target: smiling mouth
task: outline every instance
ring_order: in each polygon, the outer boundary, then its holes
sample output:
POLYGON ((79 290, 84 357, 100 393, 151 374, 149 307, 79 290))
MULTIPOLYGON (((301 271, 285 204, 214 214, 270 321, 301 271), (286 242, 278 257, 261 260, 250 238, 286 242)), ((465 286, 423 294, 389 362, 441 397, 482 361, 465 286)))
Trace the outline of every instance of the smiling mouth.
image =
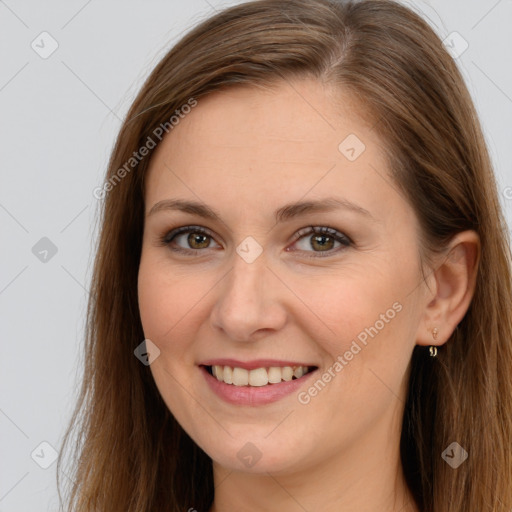
POLYGON ((248 370, 243 368, 227 366, 216 366, 203 366, 208 373, 219 381, 230 385, 239 386, 258 387, 280 383, 298 379, 316 370, 317 366, 303 366, 265 367, 248 370))

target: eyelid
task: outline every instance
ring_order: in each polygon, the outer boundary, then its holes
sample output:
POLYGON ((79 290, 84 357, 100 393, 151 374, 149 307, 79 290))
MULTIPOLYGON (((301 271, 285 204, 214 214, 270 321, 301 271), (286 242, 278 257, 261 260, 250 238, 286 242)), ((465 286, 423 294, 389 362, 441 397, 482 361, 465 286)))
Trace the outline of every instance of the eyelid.
MULTIPOLYGON (((200 256, 202 251, 201 249, 189 249, 177 246, 178 247, 171 247, 171 243, 179 236, 189 233, 197 233, 205 235, 212 239, 218 244, 215 239, 215 235, 208 229, 202 226, 190 225, 186 226, 181 226, 166 232, 163 236, 158 238, 158 244, 161 246, 167 247, 174 252, 195 256, 200 256)), ((211 249, 209 246, 207 249, 211 249)))
POLYGON ((215 235, 208 229, 201 226, 191 225, 186 226, 182 226, 171 230, 166 233, 162 238, 162 243, 170 243, 173 239, 182 234, 190 232, 195 232, 199 233, 204 234, 214 239, 215 235))
POLYGON ((354 246, 354 243, 349 236, 329 226, 308 226, 297 231, 294 235, 292 241, 293 244, 297 242, 301 239, 308 236, 312 236, 316 234, 326 235, 333 239, 340 244, 340 247, 331 250, 323 251, 306 251, 299 249, 285 249, 289 252, 302 252, 306 258, 323 258, 334 257, 338 255, 342 252, 354 246))
MULTIPOLYGON (((288 246, 285 250, 288 252, 299 252, 306 253, 305 257, 312 258, 335 256, 340 252, 353 246, 355 244, 350 237, 334 228, 327 226, 318 225, 316 226, 313 225, 302 228, 295 232, 291 240, 292 244, 308 235, 321 234, 327 235, 342 245, 336 249, 324 251, 306 251, 298 249, 294 249, 290 250, 288 246)), ((198 233, 206 235, 216 242, 216 235, 206 227, 194 225, 187 225, 172 229, 159 238, 159 245, 168 246, 179 236, 186 233, 198 233)), ((169 247, 172 251, 199 256, 203 249, 189 249, 181 247, 169 247)), ((208 246, 206 249, 212 249, 208 246)))
POLYGON ((314 225, 310 225, 299 230, 293 235, 292 241, 294 242, 306 235, 311 234, 325 234, 331 236, 335 238, 340 238, 345 240, 351 244, 353 244, 352 239, 346 234, 341 232, 336 229, 329 226, 314 225))

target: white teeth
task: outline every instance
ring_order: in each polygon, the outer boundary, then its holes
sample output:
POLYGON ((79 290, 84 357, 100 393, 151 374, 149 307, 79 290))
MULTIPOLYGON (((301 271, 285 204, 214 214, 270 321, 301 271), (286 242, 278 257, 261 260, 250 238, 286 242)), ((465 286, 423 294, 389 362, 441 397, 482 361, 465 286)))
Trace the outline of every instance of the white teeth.
POLYGON ((293 376, 293 370, 291 367, 287 366, 282 368, 282 379, 286 381, 291 381, 293 376))
POLYGON ((236 367, 234 368, 233 369, 233 384, 237 386, 247 386, 249 383, 249 374, 248 370, 241 368, 236 367))
POLYGON ((231 367, 225 366, 223 370, 223 379, 225 383, 229 384, 233 384, 233 371, 231 367))
POLYGON ((214 376, 216 376, 219 381, 222 381, 223 379, 223 375, 224 371, 222 366, 217 366, 217 365, 212 367, 212 371, 214 376))
POLYGON ((282 373, 281 368, 277 367, 270 367, 268 370, 268 382, 273 383, 277 383, 281 382, 282 378, 282 373))
POLYGON ((300 366, 291 368, 290 366, 280 367, 258 368, 249 371, 243 368, 235 367, 214 365, 212 368, 212 375, 222 382, 238 386, 249 386, 260 387, 269 384, 276 384, 285 381, 290 381, 295 377, 297 379, 308 373, 308 367, 300 366))
POLYGON ((268 384, 268 374, 266 368, 257 368, 259 369, 254 369, 249 372, 249 382, 248 382, 250 386, 263 386, 268 384))

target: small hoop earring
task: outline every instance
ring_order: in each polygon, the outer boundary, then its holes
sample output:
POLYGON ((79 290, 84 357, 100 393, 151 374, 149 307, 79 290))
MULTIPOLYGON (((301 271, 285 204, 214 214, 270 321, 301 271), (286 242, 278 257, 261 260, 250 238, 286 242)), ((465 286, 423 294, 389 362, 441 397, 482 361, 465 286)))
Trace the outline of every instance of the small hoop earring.
MULTIPOLYGON (((430 346, 429 348, 429 352, 431 357, 436 357, 437 355, 437 347, 435 346, 430 346)), ((437 340, 438 336, 438 329, 439 328, 435 327, 432 332, 433 339, 436 340, 437 340)))

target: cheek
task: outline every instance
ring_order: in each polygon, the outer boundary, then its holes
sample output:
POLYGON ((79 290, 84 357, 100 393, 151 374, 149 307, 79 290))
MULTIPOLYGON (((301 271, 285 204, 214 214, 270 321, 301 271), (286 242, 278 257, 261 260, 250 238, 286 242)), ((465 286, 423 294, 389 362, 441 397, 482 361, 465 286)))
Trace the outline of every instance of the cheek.
POLYGON ((320 385, 306 390, 313 406, 332 411, 335 416, 349 417, 362 428, 369 427, 376 417, 396 402, 396 396, 400 394, 412 347, 410 333, 410 304, 405 302, 401 292, 404 277, 398 279, 391 268, 381 269, 377 272, 370 272, 366 266, 364 272, 355 272, 335 278, 326 278, 324 283, 329 283, 328 291, 323 293, 316 287, 301 288, 300 295, 315 314, 302 317, 300 328, 317 342, 325 356, 325 367, 319 376, 326 384, 325 388, 320 385), (317 389, 325 389, 317 394, 322 398, 316 399, 317 389))
POLYGON ((317 336, 329 345, 328 351, 332 356, 337 355, 342 351, 348 350, 352 340, 362 333, 360 338, 364 339, 365 330, 378 322, 378 326, 382 328, 381 314, 394 319, 397 308, 393 309, 393 304, 400 300, 400 283, 395 279, 391 268, 383 268, 382 263, 377 270, 362 264, 358 266, 353 266, 338 273, 333 272, 313 280, 296 279, 295 289, 298 296, 302 298, 307 312, 307 320, 311 331, 311 325, 315 325, 317 330, 317 336))
POLYGON ((295 315, 301 323, 299 327, 318 343, 325 355, 326 369, 336 376, 329 386, 333 392, 324 395, 335 407, 341 397, 347 407, 355 407, 381 395, 382 403, 386 403, 389 391, 381 382, 399 391, 403 374, 406 370, 413 346, 413 326, 416 315, 411 296, 403 291, 415 281, 414 270, 398 263, 381 258, 374 264, 351 265, 342 271, 325 275, 308 283, 297 278, 294 289, 307 307, 305 315, 295 315))
POLYGON ((176 357, 186 350, 199 326, 205 319, 201 312, 205 309, 201 306, 207 298, 209 292, 216 282, 211 276, 196 270, 188 272, 178 272, 175 266, 171 267, 166 259, 159 254, 151 254, 150 249, 147 254, 143 254, 139 268, 138 283, 138 295, 140 316, 145 336, 154 341, 163 353, 171 353, 176 357))
POLYGON ((163 283, 158 271, 148 261, 143 259, 140 265, 138 279, 138 298, 141 320, 145 336, 155 341, 160 339, 165 332, 172 325, 170 316, 164 313, 174 311, 173 304, 171 298, 167 292, 167 286, 163 283))
POLYGON ((139 268, 138 283, 138 295, 140 316, 145 336, 160 345, 174 331, 180 320, 186 315, 187 309, 190 309, 187 291, 192 289, 185 280, 174 277, 172 273, 166 270, 164 262, 143 254, 139 268))
POLYGON ((138 277, 138 295, 140 316, 145 338, 150 340, 160 349, 160 356, 151 364, 150 369, 157 387, 168 408, 175 413, 194 409, 193 404, 188 402, 188 395, 177 392, 188 384, 189 378, 187 367, 192 364, 190 348, 194 329, 190 322, 194 320, 192 315, 194 305, 202 294, 190 279, 179 276, 169 268, 168 263, 158 255, 152 254, 150 250, 142 255, 138 277))

